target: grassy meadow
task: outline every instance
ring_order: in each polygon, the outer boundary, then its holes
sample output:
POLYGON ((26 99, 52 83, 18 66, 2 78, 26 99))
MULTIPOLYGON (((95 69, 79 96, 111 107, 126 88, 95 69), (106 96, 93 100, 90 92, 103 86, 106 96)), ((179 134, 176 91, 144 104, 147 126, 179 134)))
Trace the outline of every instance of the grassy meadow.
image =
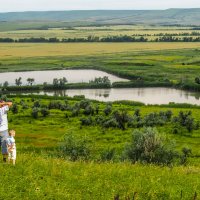
MULTIPOLYGON (((10 112, 9 117, 10 129, 15 128, 18 134, 17 134, 19 145, 18 144, 19 149, 32 147, 37 148, 55 148, 63 138, 64 134, 72 134, 78 137, 86 137, 91 143, 94 151, 93 156, 99 155, 102 149, 116 148, 118 152, 124 148, 124 144, 130 140, 133 129, 129 128, 125 131, 118 129, 104 129, 100 126, 81 126, 81 120, 84 116, 81 110, 80 116, 74 117, 66 118, 66 112, 70 117, 71 115, 70 111, 63 111, 59 109, 54 109, 50 110, 50 115, 44 118, 40 113, 39 118, 35 119, 31 116, 32 108, 34 104, 33 100, 35 101, 39 101, 41 105, 47 106, 52 100, 50 99, 58 99, 55 97, 44 98, 35 96, 37 98, 30 98, 22 97, 13 99, 14 104, 18 104, 18 113, 16 114, 10 112), (23 109, 24 104, 28 106, 28 108, 23 109)), ((129 105, 117 103, 113 103, 112 110, 123 109, 129 111, 130 115, 133 115, 135 109, 140 107, 142 116, 154 112, 172 110, 175 116, 181 111, 186 111, 191 110, 196 121, 200 120, 199 107, 189 108, 176 108, 172 108, 170 106, 139 106, 129 105)), ((177 140, 177 146, 179 150, 185 146, 192 148, 195 156, 200 156, 200 151, 198 147, 200 145, 199 134, 199 130, 195 130, 191 136, 190 134, 176 135, 172 134, 173 126, 169 124, 168 126, 159 126, 158 129, 162 132, 166 134, 171 138, 177 140)), ((107 104, 93 101, 93 107, 99 106, 99 114, 104 116, 103 112, 107 104)), ((80 103, 80 100, 68 100, 67 105, 74 106, 78 103, 80 103)), ((65 105, 66 103, 64 100, 55 100, 65 105)))
MULTIPOLYGON (((122 199, 188 199, 198 199, 200 187, 200 171, 199 160, 200 130, 194 130, 192 133, 172 134, 173 124, 169 123, 162 126, 156 126, 160 134, 164 134, 168 139, 176 141, 176 148, 179 153, 183 147, 192 148, 192 156, 190 157, 186 166, 180 166, 178 163, 171 166, 158 166, 151 164, 144 165, 139 163, 133 164, 127 161, 123 162, 120 160, 120 156, 126 144, 130 141, 132 133, 136 128, 127 127, 124 131, 118 128, 103 128, 98 125, 93 125, 89 126, 81 125, 81 120, 85 115, 82 109, 78 116, 72 116, 70 110, 51 109, 49 115, 44 117, 40 114, 35 120, 31 115, 33 106, 39 101, 41 106, 48 105, 51 101, 58 102, 72 107, 81 101, 80 100, 54 97, 44 97, 40 96, 24 97, 11 97, 14 103, 18 105, 18 113, 9 112, 9 127, 16 130, 17 154, 17 163, 15 167, 0 162, 0 177, 1 181, 0 185, 1 199, 8 199, 12 198, 19 199, 112 199, 119 197, 122 199), (77 138, 85 138, 90 150, 90 155, 89 160, 80 160, 73 162, 58 156, 57 148, 62 144, 64 136, 72 134, 77 138), (115 155, 111 161, 105 161, 101 160, 102 153, 109 149, 115 149, 115 155)), ((141 110, 141 115, 144 116, 150 113, 171 110, 174 116, 177 116, 180 111, 192 111, 192 115, 196 121, 200 120, 199 107, 169 106, 143 106, 138 104, 112 103, 112 110, 121 109, 127 110, 132 116, 136 108, 141 110)), ((91 102, 94 107, 99 106, 99 114, 105 117, 104 110, 107 104, 93 101, 91 102)), ((91 117, 96 118, 96 114, 91 117)))
POLYGON ((156 83, 154 84, 164 83, 164 85, 175 85, 179 84, 182 88, 181 84, 189 85, 188 89, 199 87, 195 82, 195 77, 199 76, 199 72, 200 62, 199 57, 200 43, 88 43, 48 44, 35 44, 25 43, 23 44, 0 44, 0 72, 16 71, 39 70, 53 70, 74 68, 87 69, 99 69, 116 75, 122 77, 127 78, 133 81, 139 77, 141 79, 147 82, 156 83))
POLYGON ((0 56, 2 61, 7 59, 11 60, 15 58, 18 59, 28 58, 41 57, 46 57, 67 56, 65 57, 72 56, 82 56, 80 55, 89 56, 93 56, 101 54, 100 56, 106 54, 114 54, 121 53, 128 54, 132 52, 138 52, 138 56, 140 56, 142 52, 157 51, 159 54, 159 51, 174 50, 196 49, 200 48, 200 43, 77 43, 57 44, 59 43, 53 44, 39 44, 23 43, 21 44, 0 44, 0 56))
POLYGON ((133 165, 129 163, 111 163, 75 162, 75 163, 58 159, 46 158, 33 154, 18 154, 18 163, 16 167, 0 164, 0 168, 1 172, 0 176, 1 180, 0 185, 1 199, 8 199, 12 198, 17 199, 53 199, 92 200, 99 199, 103 200, 108 199, 113 199, 118 197, 123 200, 126 199, 136 199, 140 200, 149 199, 155 200, 166 199, 182 199, 186 200, 191 199, 198 199, 200 187, 199 180, 200 167, 175 167, 172 169, 165 167, 138 165, 140 164, 133 165))

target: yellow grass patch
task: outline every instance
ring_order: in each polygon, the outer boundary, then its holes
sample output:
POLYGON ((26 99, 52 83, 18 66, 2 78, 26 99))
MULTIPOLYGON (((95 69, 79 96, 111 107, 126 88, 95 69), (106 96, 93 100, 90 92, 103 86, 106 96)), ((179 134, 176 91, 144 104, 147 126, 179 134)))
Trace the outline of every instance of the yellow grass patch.
POLYGON ((24 44, 15 43, 11 44, 0 44, 0 58, 24 57, 28 57, 49 56, 66 56, 85 55, 89 55, 113 53, 130 52, 139 51, 166 50, 194 48, 200 48, 200 43, 66 43, 46 44, 26 43, 24 44))

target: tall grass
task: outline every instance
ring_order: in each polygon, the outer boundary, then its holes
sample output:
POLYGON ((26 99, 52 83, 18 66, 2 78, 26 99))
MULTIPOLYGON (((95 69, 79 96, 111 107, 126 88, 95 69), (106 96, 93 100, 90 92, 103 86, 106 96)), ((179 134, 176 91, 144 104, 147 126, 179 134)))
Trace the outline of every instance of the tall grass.
POLYGON ((133 199, 133 195, 137 199, 143 200, 148 199, 167 199, 184 199, 186 200, 194 198, 196 192, 197 197, 199 196, 200 186, 200 167, 177 167, 171 168, 163 167, 159 167, 151 165, 145 165, 147 166, 137 164, 133 165, 129 163, 104 163, 82 162, 71 162, 59 159, 55 159, 28 153, 21 154, 19 153, 16 167, 0 163, 0 189, 1 199, 69 199, 89 199, 93 200, 98 199, 113 199, 117 196, 120 196, 120 199, 133 199))

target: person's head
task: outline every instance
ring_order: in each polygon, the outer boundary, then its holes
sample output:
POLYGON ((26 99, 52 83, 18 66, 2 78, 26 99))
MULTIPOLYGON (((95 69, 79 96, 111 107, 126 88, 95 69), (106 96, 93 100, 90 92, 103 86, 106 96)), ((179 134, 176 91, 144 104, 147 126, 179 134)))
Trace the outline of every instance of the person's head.
POLYGON ((9 130, 9 136, 13 136, 14 138, 15 134, 15 130, 9 130))
POLYGON ((3 107, 4 101, 2 100, 0 100, 0 108, 3 107))

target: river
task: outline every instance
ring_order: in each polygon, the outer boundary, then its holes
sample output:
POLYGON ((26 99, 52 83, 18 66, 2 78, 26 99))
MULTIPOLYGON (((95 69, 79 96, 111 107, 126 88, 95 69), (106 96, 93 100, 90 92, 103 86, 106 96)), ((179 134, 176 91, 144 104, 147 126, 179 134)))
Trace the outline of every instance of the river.
POLYGON ((34 94, 47 95, 54 96, 52 95, 64 96, 68 96, 72 97, 76 95, 84 95, 86 98, 96 100, 102 101, 106 102, 111 101, 125 100, 136 101, 142 102, 146 104, 167 104, 171 102, 178 103, 184 103, 200 105, 200 93, 194 92, 190 92, 177 89, 167 88, 119 88, 115 88, 111 89, 81 89, 65 90, 49 91, 47 92, 41 91, 37 93, 35 92, 31 93, 34 94))

